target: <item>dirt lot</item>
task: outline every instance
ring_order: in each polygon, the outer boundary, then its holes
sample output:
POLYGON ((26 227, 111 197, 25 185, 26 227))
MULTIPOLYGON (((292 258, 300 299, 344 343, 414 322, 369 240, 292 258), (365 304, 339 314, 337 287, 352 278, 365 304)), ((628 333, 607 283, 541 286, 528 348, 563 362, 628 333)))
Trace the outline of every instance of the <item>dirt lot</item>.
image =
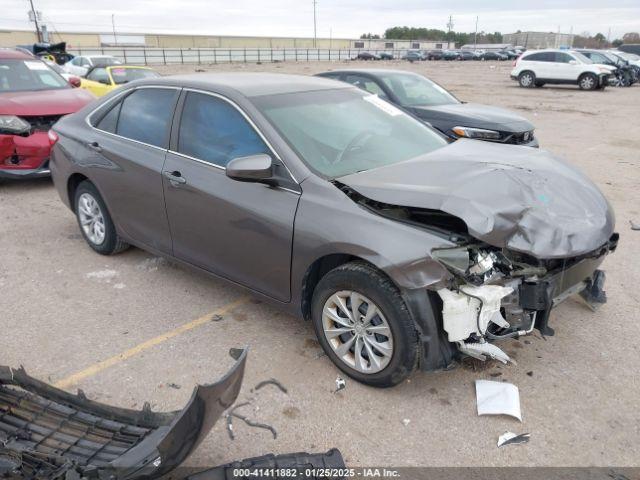
MULTIPOLYGON (((621 240, 618 252, 606 260, 609 303, 593 314, 576 300, 567 300, 551 316, 557 336, 543 339, 538 334, 503 344, 518 366, 489 363, 483 369, 462 368, 446 373, 414 375, 409 381, 391 390, 374 390, 347 380, 347 389, 334 395, 337 370, 321 352, 310 326, 248 297, 245 291, 134 249, 110 258, 94 254, 83 242, 73 216, 62 204, 48 180, 0 184, 0 364, 24 365, 31 374, 73 390, 81 387, 92 399, 138 409, 148 399, 156 410, 180 408, 187 401, 194 383, 214 380, 231 365, 228 348, 250 344, 251 351, 241 399, 253 398, 253 406, 243 409, 253 419, 273 425, 279 432, 275 441, 268 432, 236 423, 236 441, 230 441, 221 421, 189 461, 189 465, 202 466, 270 452, 322 451, 339 446, 350 465, 506 466, 523 465, 638 466, 640 457, 640 399, 638 329, 640 298, 640 231, 631 231, 629 220, 640 223, 640 123, 638 119, 640 86, 587 93, 571 88, 522 89, 509 79, 510 63, 476 62, 424 62, 417 64, 390 62, 383 65, 423 72, 464 100, 512 108, 535 123, 541 145, 583 169, 600 186, 615 208, 621 240), (504 379, 520 387, 523 423, 507 418, 476 416, 474 379, 504 379), (497 436, 507 431, 532 433, 529 445, 496 449, 497 436), (288 387, 288 395, 271 387, 251 392, 257 382, 274 377, 288 387), (216 312, 223 318, 209 321, 216 312), (183 332, 173 330, 188 323, 183 332)), ((270 71, 308 74, 348 66, 340 63, 290 63, 196 67, 208 70, 270 71)), ((194 72, 196 66, 164 68, 163 73, 194 72)))

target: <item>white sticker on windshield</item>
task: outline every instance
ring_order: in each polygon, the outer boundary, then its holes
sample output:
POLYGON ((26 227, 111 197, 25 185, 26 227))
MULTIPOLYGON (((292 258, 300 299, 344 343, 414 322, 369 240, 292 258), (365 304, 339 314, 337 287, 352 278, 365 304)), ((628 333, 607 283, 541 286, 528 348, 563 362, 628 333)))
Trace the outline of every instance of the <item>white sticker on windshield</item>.
POLYGON ((401 115, 403 112, 399 109, 387 102, 382 99, 376 95, 371 95, 364 97, 364 101, 365 100, 381 109, 386 113, 393 116, 401 115))
POLYGON ((48 70, 49 67, 44 63, 39 61, 25 61, 24 63, 28 69, 33 70, 48 70))

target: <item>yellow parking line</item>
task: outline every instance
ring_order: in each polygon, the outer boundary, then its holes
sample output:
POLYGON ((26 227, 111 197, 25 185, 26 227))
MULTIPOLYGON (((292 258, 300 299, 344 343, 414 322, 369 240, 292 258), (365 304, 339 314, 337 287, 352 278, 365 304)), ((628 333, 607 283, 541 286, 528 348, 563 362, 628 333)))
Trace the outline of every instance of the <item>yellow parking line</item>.
POLYGON ((146 341, 105 360, 96 363, 55 383, 54 386, 62 389, 67 388, 81 381, 134 356, 179 335, 203 325, 209 322, 214 315, 222 315, 248 302, 249 297, 241 297, 241 298, 210 313, 181 326, 146 341))

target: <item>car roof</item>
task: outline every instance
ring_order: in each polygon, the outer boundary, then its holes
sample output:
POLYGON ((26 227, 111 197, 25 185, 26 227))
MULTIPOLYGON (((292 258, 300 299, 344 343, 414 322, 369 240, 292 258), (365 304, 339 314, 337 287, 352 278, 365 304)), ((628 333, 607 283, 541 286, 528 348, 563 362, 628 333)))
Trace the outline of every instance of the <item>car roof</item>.
POLYGON ((357 73, 373 75, 384 74, 405 74, 417 76, 421 76, 420 74, 413 72, 404 70, 390 69, 360 69, 356 68, 354 69, 349 68, 345 69, 339 69, 323 72, 317 75, 337 73, 357 73))
POLYGON ((40 60, 34 56, 18 50, 9 48, 0 48, 0 59, 13 59, 36 60, 40 60))
POLYGON ((138 86, 147 84, 183 87, 207 90, 232 90, 246 97, 251 97, 323 90, 345 89, 354 88, 350 85, 319 77, 300 75, 269 73, 237 73, 203 73, 169 76, 141 81, 136 83, 138 86))

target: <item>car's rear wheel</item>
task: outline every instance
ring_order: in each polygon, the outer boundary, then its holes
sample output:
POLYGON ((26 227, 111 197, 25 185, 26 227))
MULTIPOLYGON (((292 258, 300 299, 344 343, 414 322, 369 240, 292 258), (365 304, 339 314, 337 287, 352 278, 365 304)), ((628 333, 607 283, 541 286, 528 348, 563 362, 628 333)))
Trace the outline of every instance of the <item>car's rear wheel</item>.
POLYGON ((519 85, 524 88, 530 88, 534 86, 536 81, 536 78, 534 73, 530 71, 526 71, 521 73, 518 77, 519 85))
POLYGON ((598 79, 595 74, 587 73, 581 76, 578 81, 578 86, 579 84, 580 89, 587 90, 595 90, 598 86, 598 79))
POLYGON ((78 185, 75 192, 74 201, 74 208, 81 232, 85 240, 94 251, 104 255, 110 255, 121 252, 130 246, 118 236, 111 217, 101 196, 94 185, 88 181, 84 181, 78 185))
POLYGON ((410 375, 417 365, 419 352, 416 329, 408 309, 397 288, 386 275, 366 263, 354 262, 338 267, 326 274, 319 282, 314 292, 312 304, 312 316, 314 328, 319 341, 325 352, 337 367, 356 380, 375 387, 388 387, 398 384, 410 375))

